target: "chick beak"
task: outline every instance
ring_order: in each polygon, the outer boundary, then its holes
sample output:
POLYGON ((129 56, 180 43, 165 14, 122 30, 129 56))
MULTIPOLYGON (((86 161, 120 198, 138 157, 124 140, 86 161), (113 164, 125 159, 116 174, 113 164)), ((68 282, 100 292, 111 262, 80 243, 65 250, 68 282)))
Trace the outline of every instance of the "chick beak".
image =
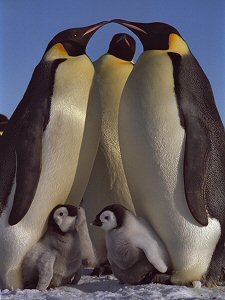
POLYGON ((95 226, 101 227, 102 226, 102 222, 100 220, 96 219, 91 223, 90 224, 90 225, 95 226))

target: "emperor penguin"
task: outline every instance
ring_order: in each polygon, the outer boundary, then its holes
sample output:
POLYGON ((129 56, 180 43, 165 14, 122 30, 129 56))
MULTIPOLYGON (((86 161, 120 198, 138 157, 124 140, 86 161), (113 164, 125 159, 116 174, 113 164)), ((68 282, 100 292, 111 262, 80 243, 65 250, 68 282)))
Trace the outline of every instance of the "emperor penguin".
POLYGON ((130 211, 120 204, 113 204, 104 208, 96 217, 92 225, 98 226, 104 230, 106 235, 107 255, 115 276, 121 283, 128 284, 137 284, 150 283, 157 271, 164 273, 168 270, 170 264, 168 252, 160 239, 148 223, 137 217, 130 211))
POLYGON ((102 22, 87 27, 70 29, 60 32, 50 42, 40 62, 36 67, 24 96, 9 121, 7 127, 2 136, 0 151, 0 244, 0 253, 3 258, 0 262, 0 274, 1 288, 15 289, 21 287, 21 262, 25 254, 40 238, 45 225, 45 221, 53 208, 60 203, 65 203, 73 182, 76 173, 83 136, 88 102, 97 99, 92 88, 94 73, 94 67, 85 51, 88 42, 94 32, 107 22, 102 22))
POLYGON ((45 290, 51 287, 56 287, 70 283, 72 279, 74 284, 78 282, 81 278, 82 266, 81 251, 79 234, 77 230, 77 226, 79 222, 79 211, 77 207, 70 205, 57 205, 49 215, 47 229, 43 236, 31 249, 25 256, 22 262, 22 272, 23 284, 25 289, 32 289, 45 290))
POLYGON ((142 42, 144 51, 136 63, 123 91, 119 114, 119 138, 123 163, 136 213, 148 220, 164 242, 169 252, 172 262, 174 273, 171 279, 174 284, 187 284, 191 282, 202 280, 208 286, 213 286, 221 283, 220 276, 224 264, 225 216, 225 142, 224 127, 216 107, 212 90, 210 83, 202 69, 185 41, 174 27, 163 23, 139 23, 122 20, 113 20, 128 28, 136 34, 142 42))
MULTIPOLYGON (((84 195, 84 201, 83 203, 89 223, 93 219, 102 208, 113 203, 120 203, 133 212, 134 208, 124 172, 120 151, 118 136, 118 114, 121 94, 127 79, 133 68, 133 59, 135 52, 135 40, 129 35, 125 33, 119 33, 112 37, 109 47, 108 52, 102 56, 94 63, 96 80, 99 87, 102 113, 102 120, 100 141, 96 157, 88 185, 84 195)), ((99 264, 103 264, 107 256, 106 252, 104 234, 97 228, 91 226, 89 229, 91 237, 93 241, 97 256, 99 259, 99 264)))

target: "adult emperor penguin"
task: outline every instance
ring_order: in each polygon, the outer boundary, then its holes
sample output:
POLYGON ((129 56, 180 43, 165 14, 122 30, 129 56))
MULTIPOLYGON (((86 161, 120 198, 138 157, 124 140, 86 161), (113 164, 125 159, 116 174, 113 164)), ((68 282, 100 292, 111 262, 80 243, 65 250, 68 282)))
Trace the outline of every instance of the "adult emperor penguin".
POLYGON ((223 263, 225 231, 225 150, 224 128, 216 107, 211 86, 206 76, 184 40, 175 28, 163 23, 139 23, 120 20, 113 20, 131 29, 137 35, 143 44, 144 52, 136 63, 123 92, 119 116, 119 137, 123 162, 135 209, 138 215, 145 217, 150 222, 166 245, 172 260, 174 271, 172 282, 176 284, 185 284, 198 280, 204 279, 207 286, 221 284, 220 279, 223 263))
POLYGON ((30 82, 23 98, 9 121, 7 128, 3 133, 0 151, 0 204, 1 208, 0 225, 0 252, 2 258, 0 262, 0 279, 2 287, 13 289, 21 287, 21 274, 20 266, 23 255, 40 239, 48 214, 57 204, 65 202, 71 188, 78 164, 79 156, 83 135, 88 102, 96 98, 92 90, 92 85, 94 74, 93 64, 85 53, 86 46, 90 38, 98 28, 106 23, 102 22, 84 28, 70 29, 60 32, 50 42, 40 62, 35 69, 30 82))
MULTIPOLYGON (((93 220, 99 211, 106 206, 114 203, 118 203, 123 205, 130 210, 134 211, 133 205, 125 176, 121 158, 118 136, 118 114, 121 94, 127 79, 133 68, 133 59, 135 52, 135 40, 129 35, 124 33, 120 33, 113 36, 107 53, 99 58, 94 64, 96 74, 97 82, 99 86, 102 112, 102 121, 100 142, 96 158, 88 185, 84 195, 84 207, 89 221, 93 220)), ((104 235, 102 231, 91 226, 89 230, 97 255, 100 260, 99 263, 102 264, 107 258, 104 235)))

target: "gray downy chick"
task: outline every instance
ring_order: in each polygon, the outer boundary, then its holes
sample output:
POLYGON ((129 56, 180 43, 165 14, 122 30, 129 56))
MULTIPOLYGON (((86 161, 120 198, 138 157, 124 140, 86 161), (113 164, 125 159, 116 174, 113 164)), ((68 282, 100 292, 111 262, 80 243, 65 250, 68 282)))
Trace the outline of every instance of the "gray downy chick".
POLYGON ((79 235, 76 229, 78 209, 74 206, 70 205, 57 205, 49 215, 47 229, 45 233, 38 243, 37 242, 25 256, 22 263, 22 275, 24 286, 24 288, 35 288, 39 290, 46 290, 47 288, 60 286, 71 282, 76 283, 80 280, 82 268, 81 267, 82 263, 81 256, 81 252, 79 235))
POLYGON ((79 234, 80 240, 81 253, 82 259, 82 263, 84 267, 95 267, 97 263, 97 260, 95 252, 89 233, 87 224, 85 211, 81 203, 79 207, 78 206, 77 221, 77 226, 76 228, 79 234))
POLYGON ((165 273, 170 265, 169 257, 166 248, 160 239, 147 222, 137 217, 131 212, 120 204, 115 204, 105 207, 96 217, 96 218, 92 224, 96 226, 100 226, 105 232, 106 237, 107 255, 115 276, 121 283, 128 284, 141 284, 151 282, 156 272, 165 273))

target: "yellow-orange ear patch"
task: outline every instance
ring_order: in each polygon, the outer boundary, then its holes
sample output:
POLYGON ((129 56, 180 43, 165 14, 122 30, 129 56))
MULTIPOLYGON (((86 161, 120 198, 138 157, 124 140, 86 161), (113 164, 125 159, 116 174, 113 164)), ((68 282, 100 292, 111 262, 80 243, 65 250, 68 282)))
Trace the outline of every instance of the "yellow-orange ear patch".
POLYGON ((68 54, 64 47, 61 43, 58 43, 54 45, 52 49, 58 53, 60 53, 62 55, 68 55, 68 54))
POLYGON ((46 59, 49 60, 54 60, 58 58, 67 58, 69 56, 63 45, 60 43, 55 44, 52 48, 50 48, 46 54, 46 59))
POLYGON ((177 53, 181 55, 184 55, 189 53, 189 50, 187 44, 185 42, 179 35, 173 33, 169 35, 169 49, 168 51, 177 53))

